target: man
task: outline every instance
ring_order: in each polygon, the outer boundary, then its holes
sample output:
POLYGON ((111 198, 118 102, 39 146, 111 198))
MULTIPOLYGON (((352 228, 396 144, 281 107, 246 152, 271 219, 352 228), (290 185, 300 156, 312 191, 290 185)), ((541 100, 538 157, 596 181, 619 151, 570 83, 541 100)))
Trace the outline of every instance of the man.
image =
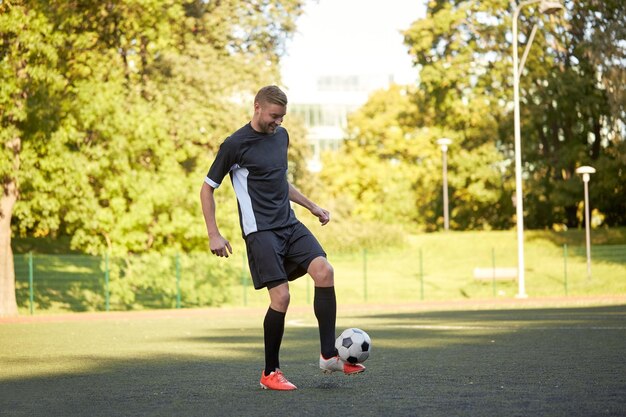
POLYGON ((223 142, 202 186, 201 201, 212 253, 221 258, 233 253, 230 244, 219 232, 215 217, 214 190, 218 188, 225 176, 229 174, 237 197, 240 223, 247 250, 250 270, 255 289, 267 288, 270 304, 264 319, 265 368, 259 382, 264 389, 293 390, 297 387, 288 381, 279 368, 279 352, 284 331, 285 318, 290 299, 289 282, 307 273, 312 277, 315 286, 314 311, 318 322, 321 348, 320 367, 324 372, 343 371, 346 375, 365 371, 364 365, 342 362, 334 346, 335 338, 336 304, 333 269, 326 258, 326 254, 314 236, 296 217, 290 205, 292 201, 308 209, 324 225, 330 221, 329 212, 315 204, 296 189, 287 179, 289 135, 281 124, 286 113, 287 97, 277 86, 268 86, 260 89, 254 100, 254 113, 250 122, 235 132, 223 142))

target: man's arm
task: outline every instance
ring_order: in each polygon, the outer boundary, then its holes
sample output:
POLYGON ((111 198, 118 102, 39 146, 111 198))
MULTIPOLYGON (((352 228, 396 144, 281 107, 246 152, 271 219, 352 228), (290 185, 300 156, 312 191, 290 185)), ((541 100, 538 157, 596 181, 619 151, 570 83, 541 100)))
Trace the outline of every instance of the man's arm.
POLYGON ((224 257, 229 257, 229 251, 232 255, 232 249, 228 241, 221 236, 216 222, 215 213, 215 209, 214 188, 206 183, 203 183, 200 194, 202 209, 210 242, 210 251, 217 256, 224 257))
POLYGON ((289 184, 289 199, 295 203, 300 205, 308 209, 311 213, 317 217, 322 225, 326 225, 330 220, 330 213, 326 210, 320 207, 314 203, 305 196, 290 183, 289 184))

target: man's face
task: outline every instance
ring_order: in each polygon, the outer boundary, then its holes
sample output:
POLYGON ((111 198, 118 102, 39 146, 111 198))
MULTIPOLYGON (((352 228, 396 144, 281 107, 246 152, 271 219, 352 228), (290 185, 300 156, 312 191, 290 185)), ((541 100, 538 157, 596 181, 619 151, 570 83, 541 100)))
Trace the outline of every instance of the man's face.
POLYGON ((257 117, 257 126, 260 130, 261 133, 274 133, 277 126, 281 125, 286 112, 286 106, 270 103, 255 103, 255 113, 257 117))

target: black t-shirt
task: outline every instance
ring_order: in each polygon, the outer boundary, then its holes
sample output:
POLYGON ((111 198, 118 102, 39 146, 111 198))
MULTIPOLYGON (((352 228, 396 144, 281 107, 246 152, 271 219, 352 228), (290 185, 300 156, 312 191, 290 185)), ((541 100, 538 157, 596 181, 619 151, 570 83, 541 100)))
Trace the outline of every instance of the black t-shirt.
POLYGON ((238 201, 240 223, 244 237, 257 231, 274 229, 288 226, 298 222, 289 202, 289 184, 287 178, 288 161, 287 156, 289 137, 286 129, 279 126, 272 134, 257 133, 248 123, 230 136, 223 142, 205 180, 207 184, 214 188, 219 187, 228 172, 238 201))

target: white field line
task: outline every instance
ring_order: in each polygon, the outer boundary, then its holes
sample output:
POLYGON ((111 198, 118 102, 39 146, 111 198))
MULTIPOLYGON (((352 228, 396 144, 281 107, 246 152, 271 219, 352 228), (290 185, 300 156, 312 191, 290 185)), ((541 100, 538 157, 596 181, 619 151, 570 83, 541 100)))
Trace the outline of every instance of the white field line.
POLYGON ((317 327, 317 324, 310 321, 310 320, 299 319, 296 319, 292 320, 288 320, 286 323, 287 326, 296 327, 317 327))

